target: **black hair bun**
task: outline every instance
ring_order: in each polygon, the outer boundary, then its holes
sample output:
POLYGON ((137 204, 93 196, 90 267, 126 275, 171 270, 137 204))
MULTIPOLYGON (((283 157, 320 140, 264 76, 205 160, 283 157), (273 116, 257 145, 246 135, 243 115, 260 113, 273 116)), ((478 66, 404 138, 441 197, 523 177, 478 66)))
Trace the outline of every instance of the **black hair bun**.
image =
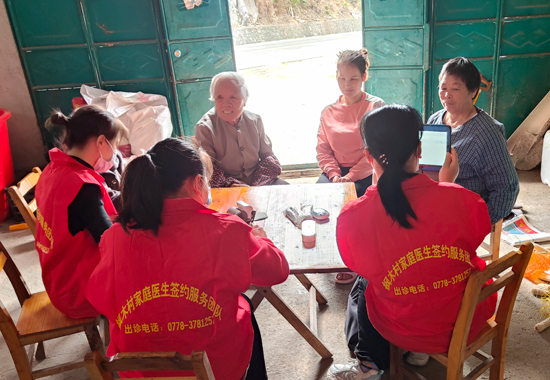
POLYGON ((50 118, 51 124, 61 126, 61 125, 65 126, 68 124, 69 120, 61 111, 56 111, 56 112, 52 114, 50 118))

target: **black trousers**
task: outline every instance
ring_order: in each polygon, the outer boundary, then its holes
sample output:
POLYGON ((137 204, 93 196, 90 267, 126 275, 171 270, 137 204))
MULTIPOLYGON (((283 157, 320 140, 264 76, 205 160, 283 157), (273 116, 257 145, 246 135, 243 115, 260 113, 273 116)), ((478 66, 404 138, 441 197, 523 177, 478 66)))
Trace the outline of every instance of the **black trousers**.
MULTIPOLYGON (((253 328, 254 333, 253 348, 248 370, 247 371, 246 380, 266 380, 268 379, 265 361, 261 336, 259 328, 253 312, 251 314, 251 320, 253 328)), ((253 310, 253 306, 250 299, 244 294, 241 294, 247 301, 249 303, 251 310, 253 310)))
POLYGON ((358 275, 348 298, 348 306, 346 311, 345 332, 349 349, 354 352, 359 360, 373 362, 381 369, 388 368, 390 364, 390 347, 389 343, 372 325, 369 319, 366 306, 366 302, 364 293, 369 281, 358 275))
MULTIPOLYGON (((365 194, 366 191, 369 186, 372 185, 372 175, 362 179, 354 182, 356 190, 357 196, 358 198, 365 194)), ((326 174, 327 173, 322 173, 317 182, 318 183, 332 183, 326 174)), ((344 176, 349 173, 350 167, 340 167, 341 171, 341 176, 344 176)))

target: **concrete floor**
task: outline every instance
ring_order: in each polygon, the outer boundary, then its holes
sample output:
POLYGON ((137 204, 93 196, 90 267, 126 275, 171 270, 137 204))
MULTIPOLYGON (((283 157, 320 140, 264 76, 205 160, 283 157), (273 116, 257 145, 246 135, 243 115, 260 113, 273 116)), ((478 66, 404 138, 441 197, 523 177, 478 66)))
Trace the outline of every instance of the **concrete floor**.
MULTIPOLYGON (((331 363, 346 363, 350 358, 346 345, 343 331, 344 315, 348 295, 351 285, 343 286, 335 285, 332 274, 310 275, 311 279, 328 300, 328 306, 319 311, 319 336, 334 355, 332 359, 323 360, 275 310, 268 302, 264 301, 255 313, 261 328, 269 375, 272 380, 295 379, 306 380, 323 379, 331 363)), ((541 301, 530 295, 530 289, 534 286, 524 279, 517 299, 509 333, 505 380, 549 380, 550 373, 550 329, 539 334, 532 328, 540 319, 541 301)), ((29 231, 8 232, 9 222, 0 225, 0 238, 12 255, 32 292, 43 290, 37 253, 34 249, 33 239, 29 231)), ((539 169, 527 172, 520 172, 521 190, 518 201, 534 226, 545 231, 550 231, 550 188, 540 182, 539 169)), ((45 343, 48 358, 43 364, 49 365, 67 357, 76 358, 84 356, 88 349, 84 334, 45 343)), ((294 278, 290 278, 283 284, 276 286, 276 290, 293 310, 304 320, 309 320, 308 296, 302 285, 294 278)), ((17 375, 4 340, 0 336, 0 379, 15 380, 17 375)), ((18 303, 12 290, 6 291, 9 287, 7 276, 0 274, 1 300, 14 318, 17 318, 18 303)), ((428 379, 445 379, 444 368, 431 359, 428 365, 421 370, 428 379)), ((88 376, 85 370, 76 370, 55 376, 55 379, 84 379, 88 376)), ((292 180, 292 182, 314 182, 314 178, 292 180)), ((510 249, 504 245, 501 254, 510 249)), ((480 378, 488 379, 488 373, 480 378)), ((385 374, 383 379, 390 378, 385 374)))

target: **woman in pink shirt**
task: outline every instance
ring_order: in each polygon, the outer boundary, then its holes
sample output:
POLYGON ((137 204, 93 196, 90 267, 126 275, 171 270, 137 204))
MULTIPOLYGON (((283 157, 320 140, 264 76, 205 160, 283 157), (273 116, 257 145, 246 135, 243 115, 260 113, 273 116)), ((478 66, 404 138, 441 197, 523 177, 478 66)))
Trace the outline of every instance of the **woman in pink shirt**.
POLYGON ((336 102, 328 106, 322 111, 318 135, 317 158, 320 169, 324 172, 316 183, 343 182, 355 182, 357 196, 361 197, 372 183, 372 167, 366 160, 364 154, 365 146, 360 135, 359 122, 364 115, 371 110, 385 105, 383 100, 363 91, 363 84, 368 78, 369 59, 367 50, 363 48, 359 51, 346 50, 340 54, 337 64, 337 76, 338 84, 342 94, 336 102))
MULTIPOLYGON (((365 158, 364 153, 365 146, 360 133, 359 124, 363 116, 371 110, 385 105, 383 100, 363 91, 363 83, 368 79, 368 68, 370 64, 367 50, 364 48, 359 51, 348 50, 341 52, 338 59, 336 76, 342 94, 335 103, 328 106, 322 111, 318 133, 317 158, 320 168, 323 172, 316 183, 354 182, 358 198, 364 195, 366 190, 372 183, 372 167, 365 158)), ((342 284, 346 284, 354 282, 357 276, 355 273, 337 273, 336 282, 342 284)))

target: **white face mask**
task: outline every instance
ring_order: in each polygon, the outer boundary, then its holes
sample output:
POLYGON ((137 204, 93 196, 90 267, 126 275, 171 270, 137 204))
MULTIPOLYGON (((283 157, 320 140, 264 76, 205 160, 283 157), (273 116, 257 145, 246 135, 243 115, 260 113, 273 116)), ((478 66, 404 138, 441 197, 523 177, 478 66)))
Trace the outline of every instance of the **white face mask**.
POLYGON ((103 157, 98 145, 98 149, 100 156, 94 165, 94 170, 99 173, 103 173, 106 172, 117 163, 116 152, 108 140, 105 140, 107 143, 111 148, 112 152, 112 156, 110 160, 106 161, 103 157))

